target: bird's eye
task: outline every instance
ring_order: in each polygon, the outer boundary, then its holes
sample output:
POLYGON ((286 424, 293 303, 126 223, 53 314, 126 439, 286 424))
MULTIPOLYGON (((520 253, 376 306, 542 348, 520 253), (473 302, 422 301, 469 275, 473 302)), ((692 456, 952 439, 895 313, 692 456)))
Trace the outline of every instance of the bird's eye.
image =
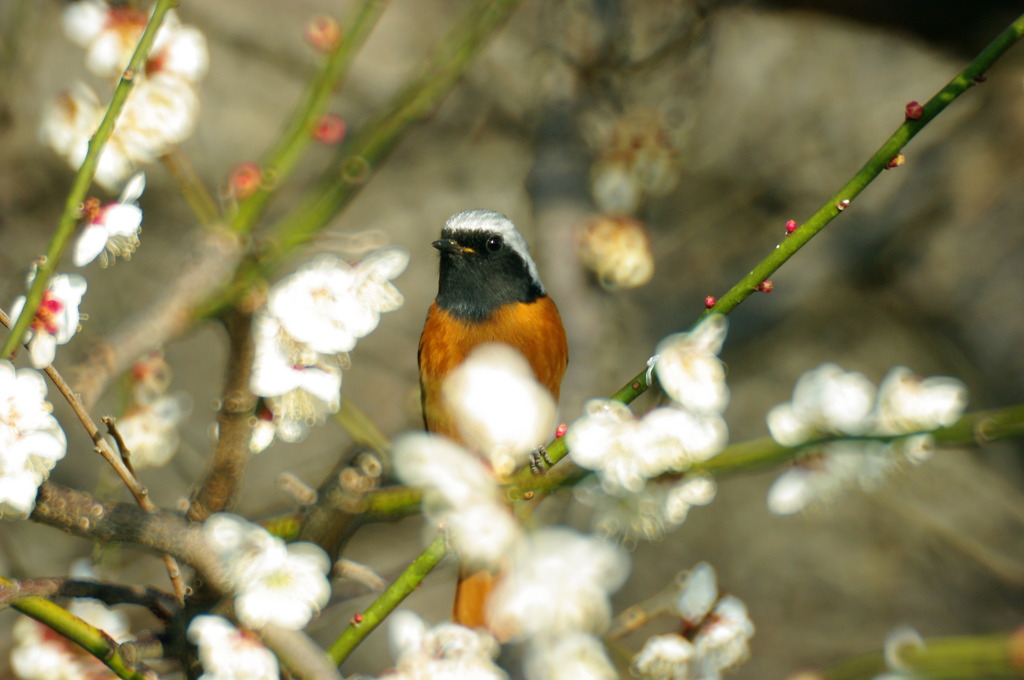
POLYGON ((486 245, 487 249, 492 252, 497 252, 502 248, 503 244, 503 240, 501 236, 497 235, 491 237, 487 240, 486 245))

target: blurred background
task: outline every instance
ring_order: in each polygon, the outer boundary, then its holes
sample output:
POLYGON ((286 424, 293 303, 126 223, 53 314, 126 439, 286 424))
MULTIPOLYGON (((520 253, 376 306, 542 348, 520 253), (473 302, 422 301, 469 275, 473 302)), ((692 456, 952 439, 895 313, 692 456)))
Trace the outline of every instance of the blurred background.
MULTIPOLYGON (((530 242, 544 280, 565 318, 572 353, 560 411, 571 423, 587 398, 611 394, 640 370, 661 336, 689 328, 703 309, 705 295, 721 295, 782 239, 786 220, 804 221, 850 177, 900 123, 908 100, 926 101, 1013 19, 1020 6, 1010 2, 728 2, 677 0, 525 0, 441 107, 411 132, 331 228, 295 259, 339 247, 344 235, 376 229, 411 252, 411 266, 396 282, 407 302, 354 350, 342 391, 389 435, 420 427, 415 356, 423 316, 436 291, 436 253, 429 245, 449 215, 467 208, 490 208, 510 215, 530 242), (627 213, 641 224, 649 245, 631 260, 642 273, 646 251, 654 266, 648 282, 633 289, 607 272, 602 287, 576 254, 584 225, 602 210, 627 213)), ((905 365, 922 375, 953 374, 969 384, 972 411, 1024 400, 1024 119, 1024 50, 1019 46, 907 147, 905 166, 885 172, 851 207, 773 277, 774 292, 752 296, 732 314, 724 355, 733 397, 726 415, 734 442, 766 434, 765 413, 789 397, 797 376, 827 360, 864 373, 877 383, 892 366, 905 365)), ((770 515, 764 495, 776 472, 723 479, 713 505, 695 509, 680 530, 633 551, 633 576, 615 600, 623 607, 651 594, 681 570, 705 559, 717 569, 722 588, 744 600, 757 627, 750 660, 732 678, 781 678, 881 646, 888 631, 906 624, 929 636, 1009 631, 1020 624, 1024 593, 1024 512, 1019 443, 960 452, 944 451, 872 494, 855 491, 800 516, 770 515)), ((197 132, 182 146, 209 186, 221 191, 235 163, 258 160, 288 115, 315 61, 302 29, 315 14, 343 15, 352 2, 250 0, 243 3, 181 3, 180 18, 205 32, 212 54, 197 132)), ((59 2, 3 1, 0 13, 0 301, 6 308, 21 291, 29 262, 46 248, 71 183, 72 171, 37 140, 40 114, 51 97, 86 76, 81 51, 62 35, 59 2)), ((151 303, 192 255, 197 225, 164 168, 147 168, 142 245, 130 262, 89 270, 83 331, 58 354, 57 368, 73 366, 96 340, 151 303)), ((353 130, 384 105, 453 24, 465 3, 452 0, 393 0, 332 107, 353 130)), ((165 348, 176 388, 192 395, 180 453, 165 469, 142 475, 159 505, 174 507, 204 468, 226 352, 224 329, 210 323, 165 348)), ((288 470, 316 487, 350 443, 342 428, 329 422, 300 444, 276 444, 254 459, 238 511, 254 519, 288 510, 293 503, 272 479, 288 470)), ((38 525, 0 524, 0 575, 57 576, 94 547, 38 525)), ((392 577, 419 551, 421 523, 410 520, 359 532, 346 555, 392 577)), ((108 473, 56 398, 52 400, 69 436, 69 453, 52 474, 61 483, 95 490, 108 473)), ((166 586, 160 560, 127 548, 106 548, 114 577, 166 586)), ((431 622, 447 618, 454 570, 444 564, 409 601, 431 622)), ((316 147, 271 205, 267 223, 280 216, 330 158, 330 149, 316 147)), ((390 663, 379 631, 342 670, 378 673, 390 663)), ((366 596, 337 605, 310 628, 325 639, 372 599, 366 596)), ((586 524, 585 515, 565 500, 546 504, 550 521, 586 524)), ((116 412, 114 389, 93 414, 116 412)), ((6 633, 0 633, 0 677, 6 677, 6 633)), ((0 611, 0 631, 8 630, 16 615, 0 611)))

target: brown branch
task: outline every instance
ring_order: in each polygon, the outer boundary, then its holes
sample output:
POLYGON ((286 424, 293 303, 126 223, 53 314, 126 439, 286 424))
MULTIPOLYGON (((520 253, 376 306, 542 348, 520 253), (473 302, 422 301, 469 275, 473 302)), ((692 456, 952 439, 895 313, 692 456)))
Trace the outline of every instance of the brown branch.
POLYGON ((193 497, 188 513, 189 520, 203 521, 211 514, 230 508, 239 493, 246 468, 251 457, 250 442, 257 399, 248 386, 254 360, 254 344, 251 332, 252 316, 232 309, 225 313, 224 320, 228 331, 230 345, 226 379, 218 419, 218 439, 213 458, 204 478, 193 497))
POLYGON ((213 292, 229 282, 242 256, 242 243, 238 238, 221 229, 204 229, 185 236, 183 242, 195 242, 196 246, 186 260, 186 264, 176 278, 169 282, 165 293, 149 304, 146 311, 137 314, 93 348, 81 363, 72 370, 75 391, 80 393, 82 403, 91 408, 103 393, 111 380, 125 371, 137 357, 180 336, 194 324, 194 309, 213 292))
POLYGON ((333 562, 338 559, 344 546, 363 522, 367 507, 367 495, 379 487, 383 470, 379 457, 369 449, 356 447, 355 452, 344 457, 327 476, 317 492, 317 502, 304 511, 298 539, 318 544, 326 551, 333 562))
POLYGON ((134 504, 105 502, 86 492, 69 488, 47 480, 39 488, 35 507, 30 517, 34 521, 97 542, 130 543, 154 552, 167 554, 193 566, 208 584, 221 591, 227 591, 227 580, 223 566, 211 554, 202 535, 201 526, 164 510, 145 512, 134 504))
POLYGON ((10 604, 21 597, 34 596, 50 599, 59 598, 86 598, 99 600, 109 606, 123 604, 138 605, 146 608, 161 620, 168 621, 175 615, 177 608, 174 598, 152 587, 132 586, 97 581, 54 578, 11 580, 0 585, 0 607, 10 604))

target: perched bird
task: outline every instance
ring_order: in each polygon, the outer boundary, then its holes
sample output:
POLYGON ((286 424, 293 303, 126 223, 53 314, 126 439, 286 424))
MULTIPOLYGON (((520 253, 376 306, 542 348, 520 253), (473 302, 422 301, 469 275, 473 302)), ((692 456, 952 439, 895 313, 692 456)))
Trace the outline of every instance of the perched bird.
MULTIPOLYGON (((441 392, 443 380, 477 345, 490 342, 504 343, 519 351, 529 363, 538 382, 547 388, 556 402, 568 359, 566 336, 557 307, 547 294, 523 237, 505 215, 488 210, 469 210, 454 215, 446 223, 439 239, 431 244, 440 251, 438 295, 429 310, 420 341, 418 358, 423 414, 426 429, 461 442, 457 424, 444 407, 441 392)), ((484 625, 484 606, 493 576, 485 571, 470 575, 461 574, 456 593, 454 620, 471 628, 484 625)))

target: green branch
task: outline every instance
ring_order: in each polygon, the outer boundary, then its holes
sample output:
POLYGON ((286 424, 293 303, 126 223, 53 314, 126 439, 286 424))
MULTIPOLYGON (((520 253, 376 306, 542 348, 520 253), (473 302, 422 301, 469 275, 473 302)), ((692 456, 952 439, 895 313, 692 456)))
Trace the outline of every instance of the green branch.
POLYGON ((428 547, 406 569, 365 611, 361 612, 361 618, 358 622, 353 621, 328 649, 328 655, 336 665, 340 665, 359 644, 392 613, 407 596, 417 589, 423 580, 443 558, 447 552, 444 534, 440 532, 428 547))
POLYGON ((332 97, 346 77, 350 65, 384 10, 386 2, 382 0, 365 0, 352 14, 336 48, 309 84, 292 117, 275 145, 260 166, 265 180, 253 194, 240 201, 231 226, 238 234, 251 231, 273 193, 292 172, 311 141, 311 130, 317 118, 325 112, 332 97))
MULTIPOLYGON (((156 676, 131 667, 123 657, 120 651, 120 645, 102 630, 98 629, 56 604, 44 598, 36 596, 27 596, 15 600, 10 604, 15 609, 47 626, 65 638, 76 643, 112 670, 117 676, 126 680, 151 680, 156 676)), ((0 577, 0 588, 11 583, 0 577)))
POLYGON ((766 280, 848 206, 880 174, 884 171, 910 140, 945 109, 952 102, 978 82, 993 63, 1024 35, 1024 14, 1001 33, 969 64, 925 104, 918 118, 907 118, 854 176, 803 224, 778 245, 776 249, 722 297, 705 315, 713 312, 728 313, 754 292, 761 283, 766 280))
POLYGON ((55 234, 50 243, 45 259, 40 263, 24 307, 11 332, 0 350, 0 357, 11 358, 34 318, 50 279, 54 273, 70 241, 80 216, 80 207, 85 200, 95 174, 103 148, 114 131, 115 125, 139 74, 143 73, 147 57, 154 43, 157 31, 168 11, 176 4, 176 0, 157 0, 153 13, 127 66, 115 90, 106 112, 95 133, 88 143, 88 150, 84 161, 76 174, 55 234))

